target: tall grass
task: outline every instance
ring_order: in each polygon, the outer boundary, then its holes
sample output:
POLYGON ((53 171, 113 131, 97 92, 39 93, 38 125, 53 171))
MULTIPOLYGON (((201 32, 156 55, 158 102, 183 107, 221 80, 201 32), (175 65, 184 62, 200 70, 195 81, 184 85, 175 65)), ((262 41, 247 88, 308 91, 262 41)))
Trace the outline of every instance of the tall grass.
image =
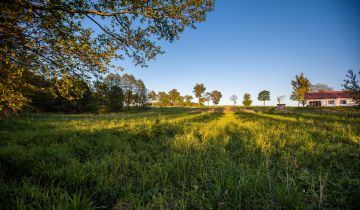
POLYGON ((253 112, 210 112, 206 109, 199 110, 166 108, 148 112, 105 115, 46 115, 26 116, 0 123, 0 205, 2 209, 329 209, 352 209, 359 208, 360 186, 360 120, 358 111, 336 110, 338 111, 292 109, 286 112, 279 112, 269 109, 257 109, 253 112))

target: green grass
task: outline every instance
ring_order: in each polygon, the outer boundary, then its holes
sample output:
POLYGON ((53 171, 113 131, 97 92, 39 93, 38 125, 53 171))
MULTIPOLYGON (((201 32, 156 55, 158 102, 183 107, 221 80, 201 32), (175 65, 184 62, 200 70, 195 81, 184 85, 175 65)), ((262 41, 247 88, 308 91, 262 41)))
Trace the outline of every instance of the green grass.
POLYGON ((0 122, 0 209, 353 209, 360 208, 360 110, 338 108, 330 109, 289 108, 282 112, 269 108, 255 107, 250 111, 243 108, 230 108, 226 107, 215 110, 204 108, 159 108, 137 113, 99 115, 71 115, 49 114, 29 115, 0 122))

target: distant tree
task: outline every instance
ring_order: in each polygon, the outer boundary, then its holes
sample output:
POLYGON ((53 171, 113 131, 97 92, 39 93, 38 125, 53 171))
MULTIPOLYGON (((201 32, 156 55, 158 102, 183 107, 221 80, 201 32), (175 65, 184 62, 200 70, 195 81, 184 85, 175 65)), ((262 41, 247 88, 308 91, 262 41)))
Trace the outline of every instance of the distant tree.
POLYGON ((237 95, 233 94, 235 95, 233 95, 230 97, 230 101, 233 101, 234 105, 236 105, 238 99, 237 95))
POLYGON ((200 83, 202 84, 197 84, 194 86, 194 90, 193 91, 195 95, 196 98, 198 98, 199 105, 202 105, 204 100, 205 99, 201 99, 203 94, 206 90, 206 86, 205 88, 204 84, 200 83))
POLYGON ((174 89, 170 90, 168 94, 171 105, 172 107, 174 104, 177 100, 180 95, 180 93, 176 90, 178 89, 174 89))
POLYGON ((360 77, 360 71, 359 71, 357 76, 356 74, 353 70, 349 70, 343 85, 345 91, 349 92, 350 95, 357 105, 360 105, 360 86, 359 81, 357 78, 358 75, 360 77))
POLYGON ((186 105, 189 106, 191 105, 191 101, 193 100, 193 96, 189 95, 185 95, 184 97, 185 99, 186 105))
POLYGON ((245 93, 243 97, 243 102, 242 102, 244 106, 250 106, 252 104, 251 95, 249 93, 245 93))
POLYGON ((185 97, 180 95, 177 99, 178 100, 176 100, 179 105, 179 106, 183 106, 185 98, 183 98, 185 97))
POLYGON ((266 90, 262 90, 264 91, 259 92, 257 100, 258 99, 259 101, 263 101, 264 104, 263 104, 265 107, 265 101, 269 101, 270 99, 270 92, 266 90))
POLYGON ((222 96, 221 92, 220 92, 216 90, 215 90, 211 92, 211 99, 214 105, 218 105, 222 97, 222 96))
POLYGON ((94 82, 94 90, 93 97, 95 110, 100 111, 108 111, 109 101, 108 94, 109 96, 109 91, 110 87, 104 82, 99 80, 94 82))
POLYGON ((122 78, 119 74, 115 74, 111 73, 109 75, 104 78, 104 80, 103 80, 106 85, 110 87, 115 86, 122 87, 123 83, 122 85, 122 78))
POLYGON ((140 99, 141 93, 131 91, 139 89, 138 85, 145 89, 145 86, 140 79, 138 81, 131 75, 126 75, 125 78, 117 74, 110 74, 102 80, 95 81, 94 88, 93 100, 94 102, 90 105, 95 105, 96 107, 95 109, 101 112, 107 112, 111 111, 112 112, 121 111, 125 103, 128 107, 131 103, 131 101, 136 101, 140 99), (127 88, 131 83, 135 88, 127 88), (140 84, 134 84, 138 82, 140 84), (136 98, 133 97, 136 96, 136 98))
POLYGON ((293 90, 292 95, 291 93, 290 99, 295 100, 293 101, 298 101, 298 103, 301 103, 304 107, 305 105, 305 98, 304 98, 306 93, 309 92, 310 88, 311 88, 311 84, 309 80, 309 79, 306 78, 303 73, 300 73, 300 75, 296 75, 294 80, 291 81, 292 86, 293 90))
POLYGON ((157 101, 158 97, 155 91, 154 92, 153 90, 149 92, 148 95, 149 100, 153 103, 153 102, 157 101))
POLYGON ((331 91, 334 89, 326 84, 320 83, 316 83, 318 84, 311 85, 311 91, 331 91))
POLYGON ((205 97, 200 97, 199 100, 199 105, 202 106, 203 106, 206 101, 205 97))
POLYGON ((169 105, 170 101, 168 94, 166 92, 160 91, 158 94, 158 98, 161 106, 165 106, 169 105))
POLYGON ((144 82, 143 81, 139 79, 140 80, 135 80, 135 85, 134 83, 135 89, 135 95, 134 102, 136 106, 144 106, 148 101, 147 93, 148 91, 145 86, 144 82))
POLYGON ((128 108, 132 105, 134 101, 135 89, 135 84, 136 80, 134 76, 133 75, 125 74, 122 77, 122 83, 124 94, 124 101, 126 105, 128 108))
POLYGON ((132 101, 133 97, 133 92, 129 89, 125 89, 124 94, 124 102, 126 105, 128 109, 131 105, 133 100, 132 101))
POLYGON ((277 96, 277 100, 278 104, 282 104, 280 103, 284 100, 286 96, 284 95, 280 96, 277 96))
MULTIPOLYGON (((47 98, 50 100, 51 108, 45 111, 52 111, 71 112, 75 113, 76 112, 82 112, 87 103, 89 103, 91 96, 91 91, 86 81, 85 81, 80 78, 74 77, 70 77, 63 80, 62 79, 58 80, 53 80, 52 82, 57 82, 59 87, 63 87, 67 89, 67 91, 58 91, 57 89, 53 89, 52 96, 47 98)), ((45 103, 43 101, 39 103, 45 103)))
POLYGON ((204 94, 204 98, 207 103, 207 106, 209 106, 209 104, 211 101, 212 100, 211 93, 207 92, 204 94))
POLYGON ((108 92, 109 107, 109 111, 115 112, 117 111, 121 111, 121 110, 123 107, 123 101, 124 95, 122 90, 119 86, 113 85, 115 86, 110 87, 109 94, 108 92))

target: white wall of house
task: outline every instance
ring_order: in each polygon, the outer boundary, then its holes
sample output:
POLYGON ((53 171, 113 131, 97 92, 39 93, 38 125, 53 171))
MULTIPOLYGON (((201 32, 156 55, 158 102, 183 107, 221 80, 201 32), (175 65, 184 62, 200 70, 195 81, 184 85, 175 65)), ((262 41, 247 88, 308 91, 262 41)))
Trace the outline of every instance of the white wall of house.
POLYGON ((314 102, 319 101, 321 102, 321 106, 329 106, 327 107, 334 106, 354 106, 356 105, 354 101, 350 98, 338 98, 334 99, 314 99, 306 100, 305 102, 305 106, 310 106, 310 102, 314 102), (344 103, 345 102, 347 103, 344 103))

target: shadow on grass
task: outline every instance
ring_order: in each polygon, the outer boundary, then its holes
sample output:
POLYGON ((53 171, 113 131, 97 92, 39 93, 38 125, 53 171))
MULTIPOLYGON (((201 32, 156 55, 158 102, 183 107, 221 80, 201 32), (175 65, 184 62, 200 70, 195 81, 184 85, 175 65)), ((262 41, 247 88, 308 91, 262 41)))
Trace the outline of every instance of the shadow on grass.
MULTIPOLYGON (((70 129, 61 133, 55 133, 51 136, 39 136, 38 140, 35 136, 28 140, 14 141, 0 147, 0 175, 4 188, 0 192, 0 202, 4 209, 10 209, 20 203, 24 206, 41 209, 45 209, 62 202, 70 202, 59 199, 64 194, 80 196, 89 200, 88 204, 99 207, 110 208, 125 194, 129 196, 134 192, 146 197, 141 197, 142 202, 147 202, 152 198, 146 196, 145 190, 153 189, 154 185, 145 186, 137 185, 147 181, 143 177, 139 183, 139 176, 147 176, 145 172, 152 169, 147 167, 155 166, 165 160, 173 152, 169 148, 169 140, 179 133, 183 132, 182 123, 161 123, 156 121, 144 127, 139 127, 135 130, 117 129, 103 129, 92 132, 86 131, 74 131, 70 129)), ((215 120, 222 116, 222 113, 209 113, 197 116, 190 121, 204 123, 215 120)), ((33 125, 26 129, 34 129, 33 125)), ((148 177, 158 181, 155 177, 148 177)))

